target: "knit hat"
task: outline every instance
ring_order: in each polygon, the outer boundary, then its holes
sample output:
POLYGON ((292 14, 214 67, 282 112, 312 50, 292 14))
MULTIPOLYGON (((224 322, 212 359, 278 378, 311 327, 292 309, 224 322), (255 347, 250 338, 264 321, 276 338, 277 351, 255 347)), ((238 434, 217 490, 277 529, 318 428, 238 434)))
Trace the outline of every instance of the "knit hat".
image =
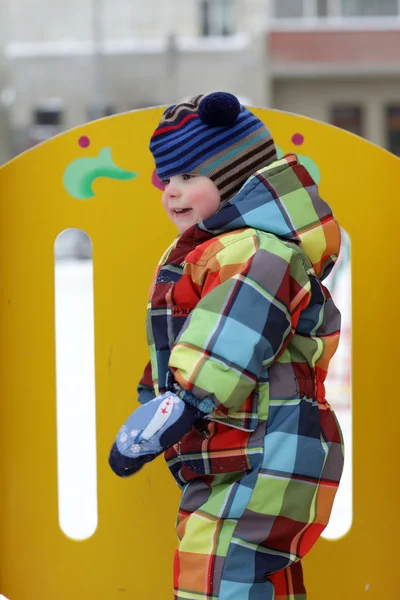
POLYGON ((244 183, 253 173, 277 159, 276 150, 271 133, 257 117, 243 106, 235 96, 229 93, 217 92, 205 96, 199 95, 186 102, 169 107, 164 113, 162 118, 150 141, 150 149, 155 159, 157 175, 161 180, 185 173, 204 175, 210 178, 219 189, 222 201, 227 200, 237 193, 244 183))

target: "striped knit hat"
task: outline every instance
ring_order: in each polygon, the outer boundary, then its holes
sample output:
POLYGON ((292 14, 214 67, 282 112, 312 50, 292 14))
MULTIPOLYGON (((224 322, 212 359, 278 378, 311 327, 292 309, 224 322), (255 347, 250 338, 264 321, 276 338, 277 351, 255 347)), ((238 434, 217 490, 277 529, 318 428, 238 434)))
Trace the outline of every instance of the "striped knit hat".
POLYGON ((242 105, 236 97, 229 93, 218 92, 205 96, 199 95, 186 102, 169 107, 164 113, 162 118, 150 141, 150 149, 155 159, 157 175, 162 180, 179 174, 190 173, 208 176, 215 184, 220 192, 222 201, 230 199, 253 173, 276 160, 276 148, 270 132, 260 120, 242 105))

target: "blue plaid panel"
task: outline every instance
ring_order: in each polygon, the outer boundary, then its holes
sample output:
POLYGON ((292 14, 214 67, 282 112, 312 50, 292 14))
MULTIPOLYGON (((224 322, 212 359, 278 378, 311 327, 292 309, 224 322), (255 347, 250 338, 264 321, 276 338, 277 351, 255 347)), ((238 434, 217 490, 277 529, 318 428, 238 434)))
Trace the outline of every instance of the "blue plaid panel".
MULTIPOLYGON (((229 317, 222 317, 218 329, 218 336, 210 348, 215 356, 223 356, 224 360, 243 369, 247 369, 249 360, 248 347, 254 348, 257 347, 260 340, 260 336, 259 332, 255 331, 239 322, 229 317)), ((260 365, 262 361, 262 353, 254 362, 257 367, 257 374, 260 370, 260 365)))
POLYGON ((312 438, 301 436, 297 436, 297 450, 293 472, 300 475, 317 479, 321 477, 322 470, 325 462, 326 454, 321 442, 319 439, 312 438))
POLYGON ((229 546, 224 568, 222 575, 222 581, 239 582, 251 584, 255 582, 255 549, 241 545, 233 538, 229 546))
POLYGON ((272 362, 291 330, 291 322, 290 317, 281 308, 273 304, 272 303, 269 310, 268 319, 262 331, 263 338, 268 342, 264 359, 264 365, 268 360, 272 362))
POLYGON ((246 476, 239 482, 236 484, 234 492, 232 495, 232 499, 227 508, 226 518, 240 519, 243 514, 250 500, 258 473, 254 471, 246 476))
POLYGON ((303 398, 300 403, 299 408, 300 408, 298 428, 298 434, 305 437, 311 438, 315 438, 319 440, 321 435, 320 414, 317 401, 315 400, 303 398))
MULTIPOLYGON (((241 282, 239 293, 234 302, 230 304, 228 313, 230 318, 250 328, 256 332, 262 331, 264 325, 268 318, 268 302, 260 292, 261 285, 257 282, 256 287, 252 286, 251 278, 247 275, 247 280, 241 282)), ((237 285, 236 279, 233 285, 237 285)), ((271 298, 274 296, 271 293, 271 298)))
MULTIPOLYGON (((275 200, 267 191, 268 195, 267 197, 265 188, 258 187, 261 206, 255 207, 252 211, 252 218, 256 222, 264 223, 273 222, 277 235, 287 236, 288 234, 292 233, 292 229, 288 225, 287 220, 275 200), (262 200, 265 201, 261 204, 262 200)), ((243 216, 235 221, 233 221, 230 225, 232 229, 243 227, 246 222, 243 216)), ((255 191, 253 196, 257 196, 257 191, 255 191)))
POLYGON ((280 473, 286 473, 291 474, 294 472, 298 442, 298 435, 279 432, 270 432, 265 438, 265 448, 263 462, 263 469, 280 473))
POLYGON ((270 406, 268 422, 268 433, 276 432, 289 433, 297 432, 300 415, 300 401, 294 400, 292 402, 289 400, 285 402, 277 404, 277 402, 273 401, 270 406))
POLYGON ((274 596, 274 590, 272 584, 267 581, 260 583, 251 584, 247 583, 241 583, 222 580, 220 589, 219 600, 242 600, 273 600, 274 596))
POLYGON ((246 544, 246 546, 241 544, 240 540, 233 538, 228 551, 224 569, 222 575, 222 581, 239 582, 251 584, 260 583, 265 580, 266 589, 268 590, 267 581, 267 572, 271 573, 287 567, 289 562, 288 557, 277 552, 272 549, 262 548, 258 545, 246 544))

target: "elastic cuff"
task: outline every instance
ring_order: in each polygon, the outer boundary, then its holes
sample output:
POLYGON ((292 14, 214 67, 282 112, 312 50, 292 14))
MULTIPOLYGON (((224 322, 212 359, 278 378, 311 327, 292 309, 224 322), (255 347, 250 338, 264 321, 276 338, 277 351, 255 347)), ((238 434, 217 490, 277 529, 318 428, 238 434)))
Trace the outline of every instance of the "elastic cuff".
POLYGON ((150 388, 149 388, 142 387, 138 388, 138 402, 141 404, 145 404, 155 398, 154 390, 150 388))
POLYGON ((212 413, 215 409, 215 404, 210 398, 206 397, 202 399, 197 398, 194 394, 189 391, 182 388, 175 382, 174 388, 176 395, 181 398, 184 402, 203 413, 208 415, 212 413))

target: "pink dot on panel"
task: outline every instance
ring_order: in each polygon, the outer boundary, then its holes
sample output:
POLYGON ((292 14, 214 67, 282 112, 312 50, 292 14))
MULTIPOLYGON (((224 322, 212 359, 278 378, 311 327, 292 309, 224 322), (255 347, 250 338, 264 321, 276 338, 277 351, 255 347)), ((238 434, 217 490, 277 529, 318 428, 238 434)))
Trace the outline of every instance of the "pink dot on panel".
POLYGON ((79 142, 80 147, 85 148, 87 148, 90 144, 90 139, 86 136, 80 136, 78 144, 79 142))
POLYGON ((292 143, 297 146, 302 145, 304 142, 304 137, 302 134, 298 133, 297 133, 292 136, 292 143))
POLYGON ((158 189, 162 191, 166 188, 157 175, 156 171, 154 168, 152 175, 152 184, 158 189))

